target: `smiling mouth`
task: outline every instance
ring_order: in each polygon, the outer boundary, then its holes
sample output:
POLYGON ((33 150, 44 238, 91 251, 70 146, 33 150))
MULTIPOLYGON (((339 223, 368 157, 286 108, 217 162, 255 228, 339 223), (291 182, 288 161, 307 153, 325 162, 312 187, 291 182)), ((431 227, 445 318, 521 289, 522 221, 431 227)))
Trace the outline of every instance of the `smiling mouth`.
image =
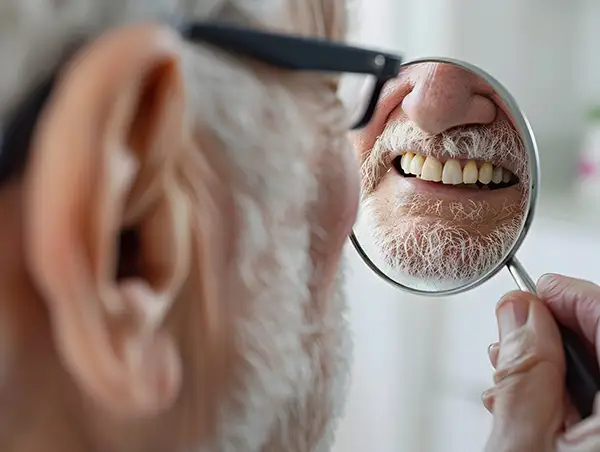
POLYGON ((500 166, 495 166, 488 162, 483 162, 472 160, 465 161, 452 159, 442 162, 436 158, 431 156, 426 157, 420 154, 407 152, 394 159, 393 166, 400 175, 407 178, 412 177, 425 181, 458 187, 478 189, 496 190, 511 187, 519 182, 517 177, 507 169, 500 166))

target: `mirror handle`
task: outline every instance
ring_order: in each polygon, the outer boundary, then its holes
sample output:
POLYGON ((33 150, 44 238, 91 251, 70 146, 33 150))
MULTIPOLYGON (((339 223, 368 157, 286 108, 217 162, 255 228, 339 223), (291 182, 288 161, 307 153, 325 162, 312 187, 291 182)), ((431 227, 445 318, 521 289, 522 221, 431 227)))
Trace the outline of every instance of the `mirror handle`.
MULTIPOLYGON (((593 413, 595 396, 600 390, 600 371, 597 358, 592 355, 579 335, 559 324, 558 326, 562 337, 566 363, 566 386, 572 402, 583 420, 593 413)), ((533 281, 519 261, 513 256, 506 265, 510 273, 520 290, 526 291, 535 294, 537 290, 533 281)))

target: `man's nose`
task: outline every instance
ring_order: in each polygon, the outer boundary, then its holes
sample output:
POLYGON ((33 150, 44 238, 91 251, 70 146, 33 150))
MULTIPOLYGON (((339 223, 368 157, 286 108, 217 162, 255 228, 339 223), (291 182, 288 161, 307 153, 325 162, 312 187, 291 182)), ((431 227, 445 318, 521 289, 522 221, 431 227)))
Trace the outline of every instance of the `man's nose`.
POLYGON ((484 124, 489 124, 495 119, 497 110, 495 103, 487 97, 481 94, 482 79, 462 69, 447 63, 430 63, 415 67, 411 77, 414 81, 414 86, 410 93, 403 99, 402 108, 407 116, 423 131, 430 134, 437 134, 454 127, 463 125, 484 124))

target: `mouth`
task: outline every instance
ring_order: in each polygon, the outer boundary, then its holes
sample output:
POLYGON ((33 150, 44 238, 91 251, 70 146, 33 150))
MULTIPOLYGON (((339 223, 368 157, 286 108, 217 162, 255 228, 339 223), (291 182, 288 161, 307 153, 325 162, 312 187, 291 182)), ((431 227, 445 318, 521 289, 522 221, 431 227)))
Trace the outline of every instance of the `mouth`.
POLYGON ((489 162, 473 160, 465 160, 449 159, 442 161, 434 156, 425 156, 417 153, 407 152, 396 157, 393 161, 393 168, 404 178, 415 178, 425 181, 458 188, 481 190, 499 190, 511 187, 519 183, 519 178, 503 166, 496 166, 489 162))

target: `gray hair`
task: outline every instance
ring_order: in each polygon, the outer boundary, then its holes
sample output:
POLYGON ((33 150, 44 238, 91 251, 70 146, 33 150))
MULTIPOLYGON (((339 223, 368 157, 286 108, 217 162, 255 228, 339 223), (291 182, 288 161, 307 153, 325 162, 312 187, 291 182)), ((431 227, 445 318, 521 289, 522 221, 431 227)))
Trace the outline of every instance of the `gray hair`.
MULTIPOLYGON (((338 137, 324 126, 335 122, 328 116, 344 116, 332 89, 324 90, 321 83, 300 83, 305 75, 286 74, 256 68, 252 71, 246 62, 201 45, 189 45, 185 52, 182 63, 192 121, 209 129, 233 175, 229 184, 237 209, 236 225, 241 232, 236 252, 241 297, 253 297, 252 316, 239 318, 236 334, 240 336, 238 352, 245 356, 246 375, 241 386, 223 402, 218 445, 207 450, 233 451, 257 450, 273 436, 280 435, 281 450, 325 450, 333 438, 333 423, 328 418, 338 414, 338 399, 344 387, 346 370, 345 327, 342 316, 343 300, 341 287, 332 303, 315 302, 326 311, 321 318, 306 315, 306 307, 312 302, 308 287, 321 276, 318 268, 314 269, 309 253, 313 237, 323 233, 317 221, 288 221, 288 212, 312 212, 323 185, 309 163, 318 152, 346 152, 338 137), (314 347, 306 347, 304 339, 314 331, 323 331, 314 347), (303 427, 294 437, 289 426, 294 424, 303 427), (308 443, 316 438, 323 442, 313 448, 308 443), (316 412, 314 406, 323 403, 323 413, 316 412), (332 359, 332 364, 322 365, 323 359, 332 359), (256 265, 265 261, 273 265, 256 265)), ((65 50, 73 40, 90 39, 107 29, 130 22, 161 19, 176 15, 188 19, 225 18, 254 26, 341 40, 346 31, 347 9, 346 0, 0 0, 0 55, 4 64, 0 70, 0 115, 39 80, 53 70, 65 50)), ((190 157, 182 166, 190 185, 195 181, 198 162, 190 157)))
POLYGON ((0 60, 3 64, 0 73, 0 115, 4 115, 24 93, 52 71, 67 47, 75 40, 90 39, 109 28, 136 21, 155 21, 176 17, 188 19, 225 18, 240 23, 249 23, 260 28, 272 28, 305 34, 341 38, 346 26, 345 2, 333 0, 111 0, 0 0, 0 60))

